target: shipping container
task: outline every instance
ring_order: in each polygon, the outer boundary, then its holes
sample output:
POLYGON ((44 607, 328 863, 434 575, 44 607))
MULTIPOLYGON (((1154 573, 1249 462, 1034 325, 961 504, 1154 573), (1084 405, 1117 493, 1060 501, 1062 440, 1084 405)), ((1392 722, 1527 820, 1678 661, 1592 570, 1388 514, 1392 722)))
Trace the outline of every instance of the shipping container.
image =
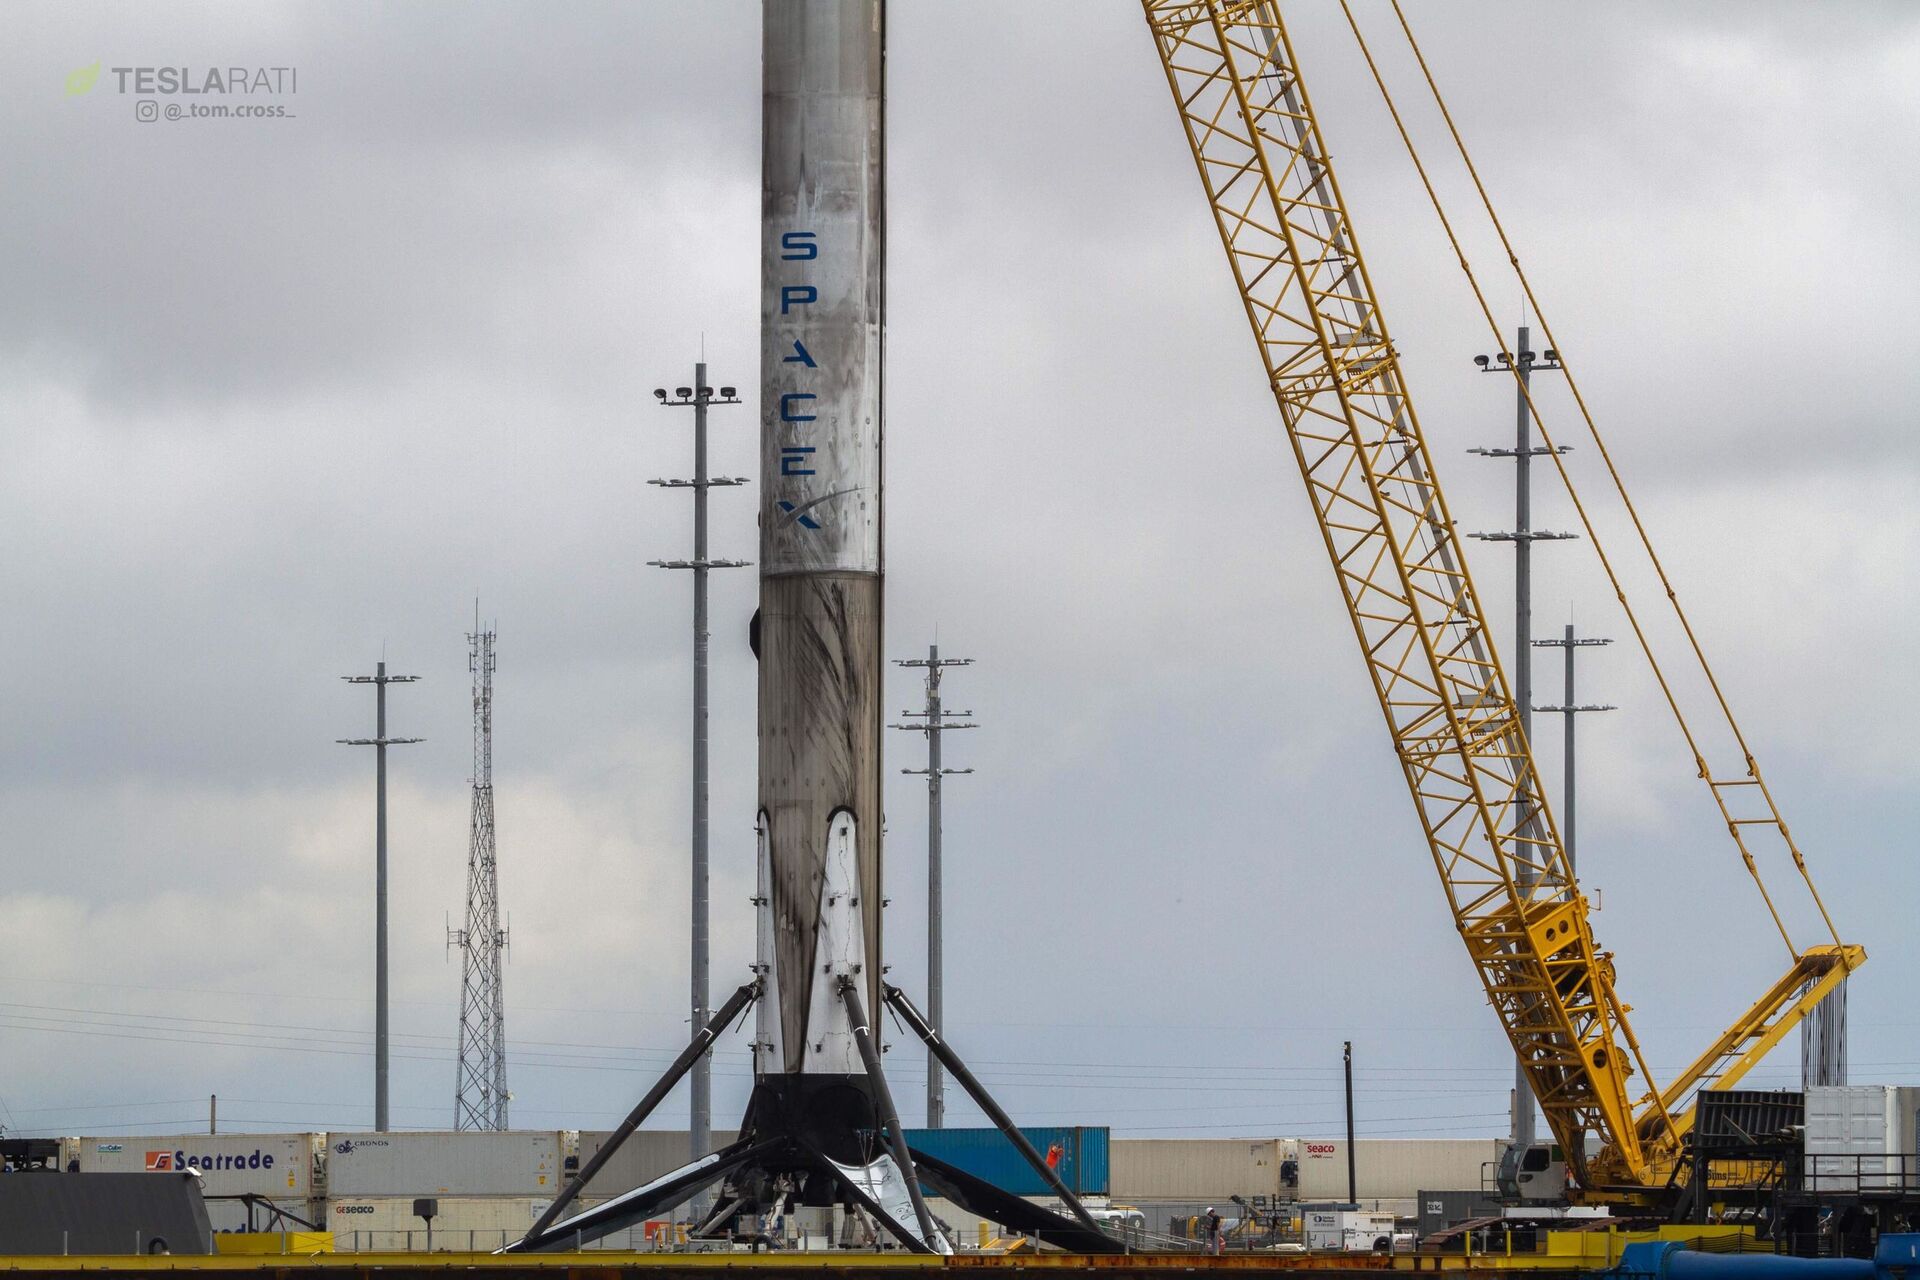
POLYGON ((81 1172, 173 1172, 190 1166, 200 1170, 204 1194, 211 1196, 249 1194, 305 1200, 314 1194, 316 1154, 325 1135, 277 1133, 167 1136, 83 1137, 74 1140, 73 1160, 81 1172))
MULTIPOLYGON (((1422 1187, 1475 1187, 1496 1167, 1503 1144, 1496 1139, 1361 1139, 1353 1145, 1357 1195, 1361 1201, 1414 1199, 1422 1187)), ((1289 1140, 1284 1144, 1299 1151, 1299 1198, 1312 1201, 1346 1201, 1348 1193, 1347 1143, 1343 1140, 1289 1140)))
MULTIPOLYGON (((643 1130, 635 1132, 617 1149, 606 1165, 582 1191, 583 1196, 610 1198, 665 1175, 690 1162, 690 1138, 687 1130, 643 1130)), ((583 1169, 595 1157, 610 1135, 610 1131, 581 1131, 577 1138, 578 1168, 583 1169)), ((716 1150, 735 1142, 737 1134, 732 1130, 711 1130, 710 1148, 716 1150)), ((569 1179, 562 1179, 563 1187, 569 1179)))
POLYGON ((1879 1085, 1813 1086, 1806 1090, 1805 1141, 1807 1189, 1816 1193, 1841 1194, 1920 1187, 1920 1088, 1879 1085))
MULTIPOLYGON (((1053 1190, 998 1128, 908 1129, 905 1135, 910 1149, 928 1154, 1018 1196, 1050 1196, 1053 1190)), ((1109 1129, 1102 1127, 1033 1127, 1020 1130, 1035 1151, 1050 1161, 1063 1182, 1077 1195, 1107 1195, 1111 1181, 1109 1129)))
POLYGON ((467 1197, 552 1196, 562 1185, 562 1135, 554 1130, 333 1134, 327 1148, 327 1192, 330 1197, 445 1196, 467 1197))
POLYGON ((429 1249, 429 1222, 415 1214, 415 1199, 430 1198, 437 1202, 431 1225, 431 1249, 436 1250, 490 1252, 521 1238, 550 1203, 550 1197, 334 1196, 328 1201, 326 1223, 340 1252, 419 1252, 429 1249))
MULTIPOLYGON (((286 1230, 303 1230, 297 1223, 278 1218, 267 1205, 257 1202, 250 1206, 241 1200, 214 1195, 205 1199, 209 1220, 215 1232, 223 1234, 265 1232, 279 1229, 273 1225, 280 1221, 286 1230)), ((310 1223, 320 1224, 324 1221, 325 1201, 320 1199, 300 1198, 285 1194, 262 1198, 271 1201, 273 1205, 310 1223)))
MULTIPOLYGON (((1344 1140, 1243 1138, 1239 1139, 1118 1139, 1111 1142, 1112 1194, 1126 1201, 1189 1202, 1264 1195, 1318 1202, 1345 1202, 1348 1190, 1347 1145, 1344 1140), (1282 1176, 1291 1162, 1294 1181, 1290 1185, 1282 1176)), ((1501 1145, 1497 1140, 1416 1140, 1370 1139, 1355 1143, 1356 1190, 1361 1202, 1414 1200, 1423 1186, 1477 1186, 1497 1161, 1501 1145)))
POLYGON ((1111 1194, 1119 1201, 1225 1201, 1232 1196, 1278 1196, 1281 1191, 1281 1167, 1285 1152, 1280 1139, 1122 1139, 1111 1142, 1111 1194))

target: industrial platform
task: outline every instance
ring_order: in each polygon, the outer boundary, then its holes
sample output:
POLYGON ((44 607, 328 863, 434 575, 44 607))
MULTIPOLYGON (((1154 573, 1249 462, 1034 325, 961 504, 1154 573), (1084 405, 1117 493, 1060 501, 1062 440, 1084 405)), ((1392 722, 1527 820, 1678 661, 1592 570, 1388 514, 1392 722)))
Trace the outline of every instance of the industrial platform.
POLYGON ((612 1254, 596 1252, 506 1256, 488 1253, 159 1256, 11 1256, 0 1262, 6 1275, 22 1277, 104 1271, 119 1276, 174 1276, 197 1273, 273 1276, 277 1278, 365 1276, 393 1280, 475 1271, 497 1275, 534 1274, 568 1280, 614 1280, 618 1277, 710 1277, 716 1272, 750 1272, 764 1279, 858 1277, 862 1280, 921 1277, 940 1270, 1016 1275, 1031 1272, 1060 1276, 1082 1274, 1115 1277, 1156 1274, 1266 1271, 1301 1277, 1354 1275, 1359 1272, 1446 1272, 1463 1278, 1524 1270, 1543 1280, 1569 1280, 1584 1273, 1565 1257, 1428 1255, 1304 1255, 1245 1253, 1216 1256, 1170 1253, 1099 1256, 1044 1254, 930 1256, 903 1254, 612 1254))

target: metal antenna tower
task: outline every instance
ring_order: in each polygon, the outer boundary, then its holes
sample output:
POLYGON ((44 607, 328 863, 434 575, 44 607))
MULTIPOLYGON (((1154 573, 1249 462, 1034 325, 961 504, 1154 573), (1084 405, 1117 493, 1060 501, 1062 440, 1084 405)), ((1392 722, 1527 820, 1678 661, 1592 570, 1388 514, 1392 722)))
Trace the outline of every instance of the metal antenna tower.
POLYGON ((1564 721, 1563 759, 1563 799, 1559 826, 1570 872, 1576 871, 1576 720, 1580 714, 1618 709, 1614 704, 1575 704, 1575 656, 1578 648, 1610 645, 1612 640, 1601 638, 1576 638, 1573 623, 1567 623, 1562 638, 1532 640, 1534 648, 1564 648, 1564 690, 1562 704, 1533 707, 1536 712, 1562 714, 1564 721))
POLYGON ((344 745, 373 746, 376 750, 376 954, 375 1007, 375 1084, 374 1131, 389 1131, 389 1024, 387 814, 386 755, 387 746, 419 743, 423 738, 386 736, 386 686, 391 683, 417 682, 418 676, 388 676, 385 661, 380 661, 373 676, 348 676, 341 679, 353 684, 372 684, 376 691, 376 737, 336 740, 344 745))
MULTIPOLYGON (((937 643, 929 646, 927 659, 896 660, 896 666, 926 669, 926 710, 902 712, 903 716, 923 718, 924 723, 891 725, 893 729, 924 733, 928 744, 928 768, 901 770, 905 774, 928 777, 928 866, 927 1021, 936 1032, 943 1028, 942 849, 942 785, 944 776, 973 773, 972 769, 949 769, 942 766, 942 734, 948 730, 976 728, 969 711, 951 713, 963 718, 958 721, 947 721, 940 690, 943 668, 971 665, 974 659, 941 659, 937 643)), ((927 1070, 927 1128, 938 1129, 944 1126, 944 1078, 939 1063, 930 1054, 927 1070)))
POLYGON ((473 766, 465 928, 448 931, 448 943, 464 952, 454 1115, 455 1130, 504 1130, 509 1129, 502 962, 509 936, 500 921, 491 747, 495 630, 481 628, 476 605, 475 631, 469 634, 469 668, 473 678, 473 766))
MULTIPOLYGON (((1531 417, 1528 387, 1532 373, 1561 370, 1557 352, 1550 349, 1539 356, 1529 348, 1530 329, 1521 325, 1513 355, 1475 356, 1475 363, 1482 371, 1516 377, 1516 426, 1514 447, 1469 450, 1479 456, 1514 459, 1516 464, 1515 523, 1512 530, 1472 534, 1476 539, 1513 542, 1515 549, 1515 623, 1513 696, 1525 739, 1532 742, 1531 607, 1531 546, 1534 541, 1572 539, 1574 534, 1534 530, 1531 523, 1531 458, 1555 452, 1531 442, 1531 417)), ((1516 1060, 1512 1113, 1512 1149, 1523 1153, 1535 1141, 1534 1100, 1524 1065, 1516 1060)), ((1524 867, 1531 864, 1529 839, 1538 839, 1538 826, 1523 791, 1518 800, 1517 827, 1522 836, 1517 855, 1524 867)))
MULTIPOLYGON (((711 1018, 709 983, 709 889, 708 570, 747 566, 748 561, 710 558, 708 554, 708 489, 747 484, 745 477, 710 477, 708 472, 707 415, 708 405, 739 405, 735 387, 709 387, 705 360, 695 363, 693 385, 677 387, 671 400, 663 387, 653 391, 662 406, 694 408, 694 477, 690 479, 654 479, 648 483, 668 489, 691 488, 694 499, 694 554, 691 560, 650 560, 652 567, 693 571, 693 702, 691 868, 691 1037, 698 1040, 711 1018)), ((710 1060, 703 1054, 692 1069, 690 1095, 690 1159, 698 1160, 709 1153, 711 1122, 710 1060)))

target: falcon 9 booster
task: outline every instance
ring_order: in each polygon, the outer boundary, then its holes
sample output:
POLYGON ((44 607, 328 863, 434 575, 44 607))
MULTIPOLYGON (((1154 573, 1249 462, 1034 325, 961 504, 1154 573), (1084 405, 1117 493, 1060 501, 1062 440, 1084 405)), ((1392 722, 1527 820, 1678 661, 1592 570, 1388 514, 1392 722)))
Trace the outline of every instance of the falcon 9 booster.
POLYGON ((734 994, 510 1251, 564 1249, 664 1211, 717 1182, 721 1193, 693 1233, 701 1238, 770 1239, 778 1222, 813 1232, 863 1216, 883 1234, 913 1252, 950 1253, 953 1246, 924 1203, 922 1179, 967 1209, 1060 1246, 1099 1251, 1117 1248, 900 990, 881 981, 883 350, 886 235, 884 169, 885 0, 763 0, 760 602, 751 633, 758 664, 757 950, 753 980, 734 994), (673 1172, 560 1221, 560 1217, 687 1070, 750 1005, 755 1008, 754 1083, 737 1141, 673 1172), (889 1004, 1076 1214, 1062 1218, 909 1146, 883 1074, 876 1015, 889 1004))
POLYGON ((764 6, 761 354, 762 501, 760 515, 759 711, 760 971, 766 990, 760 1003, 755 1071, 764 1088, 810 1089, 864 1074, 834 980, 845 974, 861 983, 867 1009, 880 1007, 883 480, 882 357, 885 267, 884 148, 884 5, 876 0, 783 0, 764 6))

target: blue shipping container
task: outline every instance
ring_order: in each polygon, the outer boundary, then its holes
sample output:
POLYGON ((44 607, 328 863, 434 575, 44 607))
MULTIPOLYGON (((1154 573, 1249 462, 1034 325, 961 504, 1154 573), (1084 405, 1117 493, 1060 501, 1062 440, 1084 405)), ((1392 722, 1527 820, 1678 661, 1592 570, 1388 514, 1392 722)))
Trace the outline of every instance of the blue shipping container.
MULTIPOLYGON (((995 1128, 908 1129, 906 1135, 910 1149, 924 1152, 1018 1196, 1049 1196, 1053 1192, 1004 1134, 995 1128)), ((1110 1186, 1109 1128, 1103 1127, 1023 1127, 1022 1134, 1044 1158, 1057 1152, 1054 1165, 1063 1182, 1079 1195, 1109 1195, 1110 1186)))

